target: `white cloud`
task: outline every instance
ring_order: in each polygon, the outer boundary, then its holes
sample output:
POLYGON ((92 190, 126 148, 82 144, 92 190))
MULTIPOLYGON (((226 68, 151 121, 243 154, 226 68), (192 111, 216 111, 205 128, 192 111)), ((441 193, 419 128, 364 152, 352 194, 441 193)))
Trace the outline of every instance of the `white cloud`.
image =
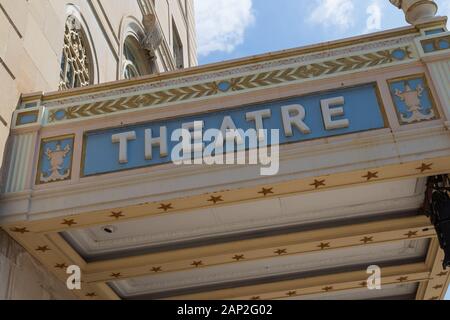
POLYGON ((379 0, 373 0, 373 2, 367 7, 366 12, 368 16, 367 20, 366 21, 366 29, 364 33, 365 33, 377 30, 381 30, 382 9, 380 5, 379 0))
POLYGON ((319 24, 325 27, 338 27, 342 31, 347 30, 354 25, 355 17, 355 8, 354 4, 352 0, 316 0, 315 7, 309 19, 309 21, 315 24, 319 24))
POLYGON ((244 41, 245 30, 253 23, 255 19, 252 8, 252 0, 195 0, 196 19, 198 43, 198 54, 206 56, 215 51, 220 51, 230 53, 239 45, 244 41))

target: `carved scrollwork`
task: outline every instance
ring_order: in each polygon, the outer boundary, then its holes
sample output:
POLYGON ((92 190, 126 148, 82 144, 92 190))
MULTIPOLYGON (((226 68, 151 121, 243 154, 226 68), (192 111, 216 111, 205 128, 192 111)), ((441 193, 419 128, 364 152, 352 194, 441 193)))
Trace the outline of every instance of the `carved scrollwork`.
POLYGON ((142 46, 148 51, 151 58, 155 58, 155 53, 158 48, 161 44, 163 40, 162 32, 159 26, 155 15, 151 14, 146 14, 143 19, 143 23, 145 30, 145 37, 142 41, 142 46))
POLYGON ((401 9, 402 4, 402 0, 390 0, 391 3, 398 8, 401 9))

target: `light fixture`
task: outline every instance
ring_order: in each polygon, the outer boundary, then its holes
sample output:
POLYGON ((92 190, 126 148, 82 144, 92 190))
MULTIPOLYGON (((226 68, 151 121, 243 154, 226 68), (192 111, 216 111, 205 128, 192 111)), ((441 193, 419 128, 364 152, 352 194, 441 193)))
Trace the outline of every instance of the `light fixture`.
POLYGON ((430 177, 428 180, 427 188, 424 206, 424 210, 427 216, 430 217, 431 221, 435 227, 440 246, 444 251, 445 255, 443 262, 444 269, 450 266, 450 180, 448 175, 430 177))

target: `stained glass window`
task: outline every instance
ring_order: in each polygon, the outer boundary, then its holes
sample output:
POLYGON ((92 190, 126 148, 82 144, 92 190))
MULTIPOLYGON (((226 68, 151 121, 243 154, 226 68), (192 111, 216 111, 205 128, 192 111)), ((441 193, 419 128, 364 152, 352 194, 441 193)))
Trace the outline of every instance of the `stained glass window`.
POLYGON ((79 23, 75 17, 69 16, 66 22, 65 28, 63 52, 61 62, 61 68, 59 90, 63 90, 80 87, 83 87, 91 84, 90 63, 88 54, 89 54, 82 29, 79 23))

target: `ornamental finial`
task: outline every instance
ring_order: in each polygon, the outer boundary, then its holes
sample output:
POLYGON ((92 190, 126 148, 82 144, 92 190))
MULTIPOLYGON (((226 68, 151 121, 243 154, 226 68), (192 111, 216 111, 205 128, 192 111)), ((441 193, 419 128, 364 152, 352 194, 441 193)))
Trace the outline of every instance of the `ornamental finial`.
POLYGON ((404 11, 406 20, 409 24, 415 25, 425 20, 435 17, 437 12, 438 8, 437 4, 432 0, 389 0, 393 5, 404 11))
POLYGON ((161 44, 163 40, 163 36, 155 15, 150 13, 143 16, 143 23, 145 30, 145 37, 142 42, 143 46, 149 53, 151 58, 156 58, 156 51, 161 44))
POLYGON ((401 6, 402 0, 390 0, 391 3, 398 8, 401 9, 401 6))

